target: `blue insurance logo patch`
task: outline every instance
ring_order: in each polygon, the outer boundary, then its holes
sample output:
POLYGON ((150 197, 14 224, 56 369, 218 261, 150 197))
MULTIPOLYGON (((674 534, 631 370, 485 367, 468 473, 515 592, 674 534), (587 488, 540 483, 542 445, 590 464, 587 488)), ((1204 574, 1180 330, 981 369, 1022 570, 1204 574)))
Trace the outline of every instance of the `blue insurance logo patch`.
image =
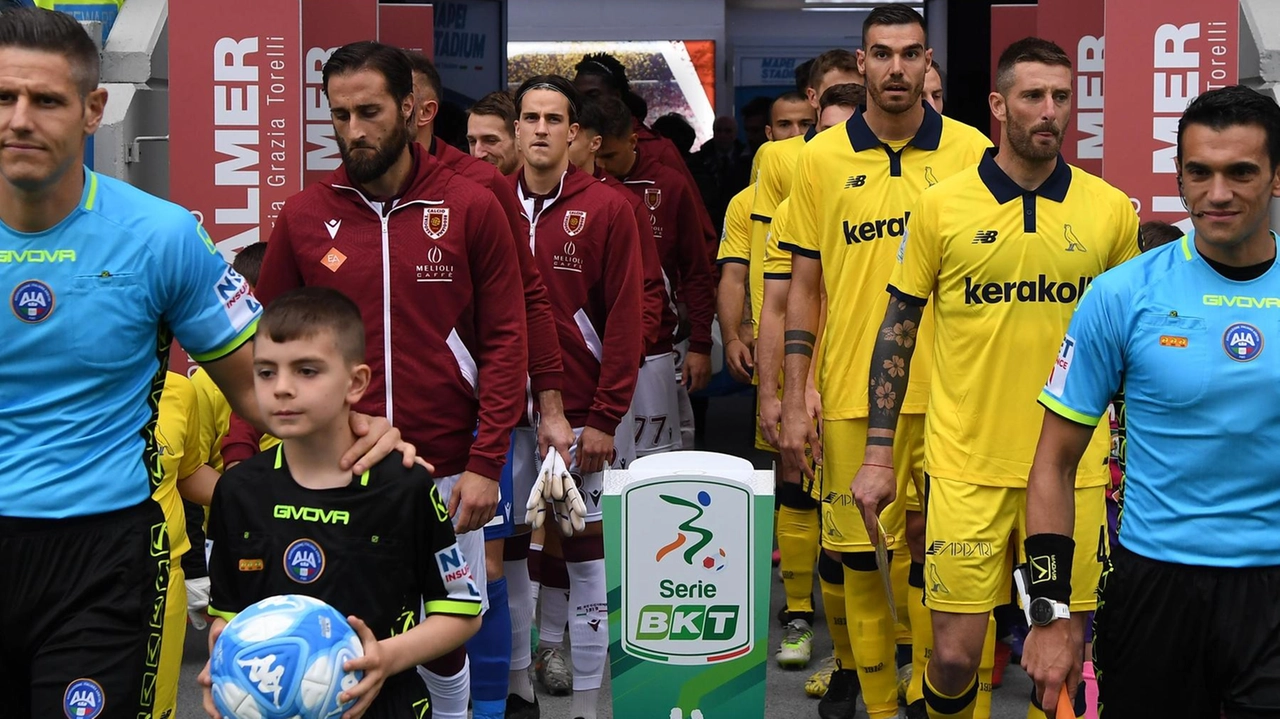
POLYGON ((81 678, 71 682, 65 690, 63 704, 65 714, 68 719, 95 719, 102 714, 105 703, 105 696, 101 686, 94 680, 81 678))
POLYGON ((284 554, 284 568, 289 577, 298 583, 309 584, 317 580, 324 571, 325 563, 325 556, 323 551, 316 541, 303 538, 291 543, 284 554))
POLYGON ((1234 360, 1240 362, 1251 361, 1259 356, 1264 347, 1264 338, 1260 331, 1254 326, 1246 323, 1236 323, 1229 326, 1223 336, 1223 347, 1227 354, 1234 360))
POLYGON ((54 310, 55 302, 55 296, 48 284, 38 280, 27 280, 16 286, 11 295, 11 308, 15 315, 22 321, 29 324, 33 324, 41 322, 48 318, 54 310))

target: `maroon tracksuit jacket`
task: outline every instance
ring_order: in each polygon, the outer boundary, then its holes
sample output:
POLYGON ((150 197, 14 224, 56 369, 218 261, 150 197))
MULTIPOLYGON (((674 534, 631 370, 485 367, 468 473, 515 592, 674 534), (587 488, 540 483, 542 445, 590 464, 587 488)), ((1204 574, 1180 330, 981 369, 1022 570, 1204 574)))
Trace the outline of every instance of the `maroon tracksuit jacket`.
POLYGON ((329 286, 345 292, 360 306, 366 329, 366 358, 373 371, 370 388, 356 409, 371 414, 385 414, 442 477, 468 470, 497 480, 505 460, 511 432, 521 417, 527 364, 525 311, 519 266, 508 225, 493 194, 453 172, 413 142, 414 170, 399 199, 383 203, 370 200, 351 182, 342 168, 288 200, 273 230, 255 293, 265 304, 288 289, 305 285, 329 286))
POLYGON ((528 372, 532 394, 547 390, 561 390, 563 383, 563 366, 548 293, 528 246, 523 242, 519 222, 523 213, 511 185, 495 166, 471 156, 433 137, 430 153, 446 166, 463 176, 490 190, 501 206, 515 242, 523 287, 529 350, 528 372))
POLYGON ((639 235, 644 274, 643 291, 643 331, 646 348, 658 342, 664 312, 675 314, 676 310, 665 282, 654 238, 649 212, 637 195, 627 189, 620 181, 597 166, 593 176, 622 195, 634 209, 639 235))
POLYGON ((613 436, 631 404, 644 344, 642 321, 643 267, 634 210, 618 192, 611 190, 591 176, 570 166, 555 191, 545 196, 534 196, 523 186, 523 168, 508 179, 523 204, 524 231, 551 297, 567 376, 574 379, 564 384, 563 397, 566 417, 573 427, 589 426, 613 436))
MULTIPOLYGON (((715 312, 715 284, 702 236, 697 211, 699 201, 696 190, 675 170, 655 156, 646 153, 644 145, 637 144, 636 160, 629 174, 619 179, 639 197, 648 211, 660 261, 669 287, 677 288, 677 299, 687 305, 691 327, 689 352, 709 354, 712 346, 710 328, 715 312)), ((645 351, 649 356, 671 351, 678 320, 674 313, 665 312, 659 340, 645 351)))

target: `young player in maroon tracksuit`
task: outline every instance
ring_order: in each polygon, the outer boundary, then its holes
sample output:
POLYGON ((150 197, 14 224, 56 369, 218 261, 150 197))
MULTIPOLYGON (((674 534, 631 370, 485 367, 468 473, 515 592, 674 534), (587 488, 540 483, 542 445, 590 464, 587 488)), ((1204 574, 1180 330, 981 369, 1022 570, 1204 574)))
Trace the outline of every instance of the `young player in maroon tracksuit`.
MULTIPOLYGON (((550 300, 520 223, 523 213, 513 188, 496 166, 471 156, 434 137, 434 122, 443 90, 440 77, 430 58, 410 50, 407 54, 413 68, 415 109, 410 128, 417 142, 449 168, 489 190, 497 200, 511 229, 522 276, 528 333, 530 394, 539 411, 536 421, 529 404, 525 419, 535 425, 541 453, 553 446, 567 456, 575 437, 564 413, 561 395, 563 368, 550 300)), ((490 599, 481 630, 467 643, 471 676, 473 719, 500 719, 504 717, 514 637, 528 638, 534 602, 533 587, 516 568, 516 582, 510 586, 505 578, 504 559, 520 566, 528 558, 530 538, 522 510, 527 497, 513 497, 509 467, 501 482, 502 497, 494 520, 485 527, 486 594, 490 599), (530 608, 513 618, 511 607, 530 608)))
MULTIPOLYGON (((365 41, 338 48, 325 65, 323 79, 344 164, 329 178, 288 199, 273 231, 256 293, 265 302, 300 285, 323 285, 341 290, 359 304, 367 333, 367 357, 374 374, 360 409, 391 416, 435 468, 436 485, 449 503, 464 554, 478 559, 470 563, 478 586, 483 588, 483 525, 491 520, 499 500, 498 479, 506 459, 511 430, 521 418, 527 365, 525 305, 521 293, 511 291, 522 284, 514 241, 495 197, 443 165, 410 139, 407 123, 413 111, 412 68, 402 50, 365 41)), ((444 681, 431 683, 437 716, 465 716, 468 683, 462 654, 454 654, 429 666, 444 681)))
MULTIPOLYGON (((711 323, 714 313, 714 278, 703 247, 697 217, 698 193, 674 170, 639 148, 625 104, 615 98, 601 96, 598 100, 607 120, 596 162, 602 169, 616 176, 646 205, 658 253, 669 288, 679 288, 676 299, 688 307, 690 333, 684 365, 684 384, 692 392, 704 387, 710 375, 711 323)), ((658 341, 647 347, 635 404, 636 421, 647 425, 636 444, 639 456, 680 448, 682 444, 678 427, 669 434, 666 430, 679 424, 681 398, 674 383, 678 366, 673 349, 679 316, 665 311, 658 341)))
MULTIPOLYGON (((574 697, 570 718, 594 719, 606 658, 608 631, 600 505, 605 466, 623 466, 635 455, 630 425, 625 423, 644 349, 642 318, 643 264, 634 210, 620 194, 569 163, 569 145, 575 137, 578 93, 564 77, 543 75, 528 79, 517 92, 517 140, 526 162, 523 169, 510 179, 523 205, 527 235, 552 299, 567 375, 576 379, 564 387, 565 413, 579 438, 569 467, 580 484, 586 505, 586 529, 561 541, 570 581, 570 637, 573 645, 574 697)), ((541 461, 529 433, 518 432, 514 441, 513 468, 517 496, 528 495, 541 461)), ((552 522, 548 531, 559 531, 552 522)))

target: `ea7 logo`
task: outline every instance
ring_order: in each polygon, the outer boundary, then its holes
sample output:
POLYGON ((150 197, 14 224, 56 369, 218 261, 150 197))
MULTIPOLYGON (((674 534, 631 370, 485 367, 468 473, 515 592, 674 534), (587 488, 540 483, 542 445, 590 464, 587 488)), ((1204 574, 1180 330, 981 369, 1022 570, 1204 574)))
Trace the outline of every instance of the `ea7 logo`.
POLYGON ((866 179, 866 175, 858 175, 854 176, 849 176, 844 186, 844 189, 858 188, 864 186, 866 179))
POLYGON ((998 234, 998 230, 978 230, 971 244, 991 244, 996 241, 998 234))

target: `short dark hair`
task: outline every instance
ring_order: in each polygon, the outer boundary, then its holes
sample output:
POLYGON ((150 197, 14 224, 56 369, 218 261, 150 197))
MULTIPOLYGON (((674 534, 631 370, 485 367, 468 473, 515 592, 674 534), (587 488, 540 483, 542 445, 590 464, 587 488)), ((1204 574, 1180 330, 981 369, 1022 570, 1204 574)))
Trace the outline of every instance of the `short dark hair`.
POLYGON ((745 104, 741 109, 740 114, 742 118, 755 117, 763 117, 767 125, 771 120, 771 109, 775 99, 764 96, 757 96, 745 104))
POLYGON ((257 285, 260 275, 262 264, 267 248, 267 242, 256 242, 241 249, 235 256, 232 263, 233 269, 247 280, 250 285, 257 285))
POLYGON ((365 331, 359 307, 343 293, 335 289, 319 286, 306 286, 287 291, 271 302, 264 311, 259 321, 256 333, 278 343, 311 338, 326 330, 333 332, 337 346, 345 361, 351 366, 365 361, 365 331))
POLYGON ((931 60, 930 67, 933 70, 938 74, 945 91, 946 76, 943 67, 935 60, 931 60))
POLYGON ((1139 249, 1144 252, 1174 241, 1182 237, 1185 233, 1179 228, 1171 224, 1161 221, 1154 220, 1143 223, 1140 227, 1138 241, 1139 249))
POLYGON ((412 67, 405 52, 399 48, 373 41, 360 41, 345 45, 335 50, 323 66, 322 73, 322 87, 327 97, 330 77, 366 70, 376 71, 384 77, 388 91, 397 103, 413 93, 412 67))
POLYGON ((601 131, 601 135, 608 138, 621 139, 629 138, 634 132, 633 117, 628 107, 618 98, 603 96, 596 99, 604 118, 604 125, 601 131))
POLYGON ((514 100, 517 118, 522 110, 522 101, 525 94, 530 91, 539 89, 554 91, 565 97, 568 105, 568 119, 570 123, 577 123, 577 110, 581 103, 581 95, 570 80, 560 75, 548 74, 532 76, 524 81, 516 91, 514 100))
POLYGON ((861 75, 857 62, 857 56, 848 50, 840 49, 833 49, 823 53, 813 60, 807 78, 807 87, 816 91, 826 74, 834 70, 853 73, 861 75))
POLYGON ((1264 129, 1270 169, 1274 172, 1280 161, 1280 107, 1275 100, 1257 91, 1241 85, 1234 85, 1203 92, 1190 103, 1179 121, 1177 132, 1177 157, 1180 162, 1183 155, 1183 137, 1187 126, 1194 124, 1203 125, 1218 131, 1236 125, 1254 125, 1264 129))
POLYGON ((628 90, 621 95, 621 99, 634 117, 641 122, 644 122, 648 114, 648 106, 646 101, 638 94, 628 90))
POLYGON ((672 112, 660 117, 653 123, 652 128, 654 132, 670 140, 680 150, 682 155, 688 155, 696 141, 697 133, 685 118, 677 113, 672 112))
POLYGON ((1002 52, 997 63, 995 82, 996 90, 1003 95, 1009 91, 1014 82, 1014 70, 1017 64, 1031 62, 1054 66, 1062 66, 1070 70, 1073 66, 1070 58, 1062 48, 1051 41, 1035 37, 1028 37, 1014 42, 1002 52))
POLYGON ((607 121, 598 99, 590 97, 584 97, 577 113, 577 121, 581 131, 589 131, 598 135, 602 134, 607 121))
POLYGON ((809 85, 809 77, 814 60, 813 58, 798 64, 793 70, 796 92, 802 95, 804 94, 809 85))
POLYGON ((624 94, 630 91, 630 84, 626 75, 626 69, 618 59, 609 53, 593 53, 585 55, 575 66, 575 73, 579 75, 584 74, 589 74, 601 77, 614 90, 620 94, 624 94))
POLYGON ((98 48, 80 23, 67 13, 30 7, 22 7, 3 12, 0 16, 0 47, 15 47, 52 53, 63 56, 69 63, 73 77, 82 99, 98 87, 100 75, 100 60, 98 48))
POLYGON ((855 83, 843 83, 828 87, 819 100, 819 111, 824 110, 828 107, 836 105, 855 109, 865 103, 866 91, 863 85, 855 83))
POLYGON ((515 131, 514 124, 517 116, 515 104, 510 94, 505 91, 494 91, 482 97, 468 109, 468 115, 494 116, 503 119, 508 132, 514 137, 515 131))
POLYGON ((888 4, 878 6, 871 10, 864 22, 862 28, 862 36, 864 44, 870 29, 874 26, 914 25, 919 25, 927 35, 927 28, 923 17, 913 8, 907 5, 899 4, 888 4))
POLYGON ((768 124, 772 125, 773 115, 773 109, 780 103, 807 103, 807 98, 801 93, 792 91, 788 91, 774 99, 769 105, 768 124))
POLYGON ((426 79, 428 85, 438 101, 443 101, 443 84, 439 73, 431 59, 421 52, 414 50, 404 50, 405 54, 409 61, 413 73, 423 75, 426 79))

